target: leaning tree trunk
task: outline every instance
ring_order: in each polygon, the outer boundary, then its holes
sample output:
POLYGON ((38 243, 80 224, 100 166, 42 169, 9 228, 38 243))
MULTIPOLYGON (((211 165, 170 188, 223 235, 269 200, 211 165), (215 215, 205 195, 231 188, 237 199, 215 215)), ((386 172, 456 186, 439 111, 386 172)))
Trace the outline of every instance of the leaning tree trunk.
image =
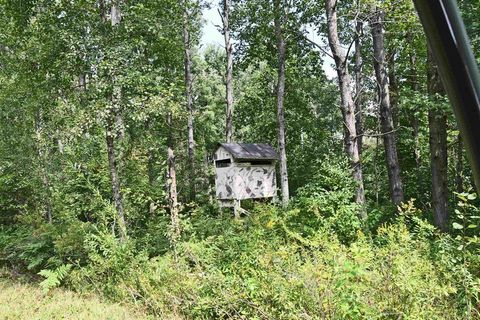
MULTIPOLYGON (((341 105, 344 127, 344 140, 345 150, 351 165, 353 178, 357 184, 356 197, 356 202, 363 205, 365 201, 365 196, 361 163, 358 145, 355 111, 355 105, 352 96, 352 92, 350 86, 351 79, 348 70, 348 66, 346 54, 340 43, 337 25, 336 0, 325 0, 326 7, 329 45, 333 55, 336 67, 340 90, 341 100, 341 105)), ((366 211, 361 211, 362 218, 366 218, 366 211)))
POLYGON ((225 132, 226 142, 229 143, 233 141, 233 114, 234 110, 233 83, 233 46, 230 37, 229 12, 230 0, 223 0, 223 11, 222 18, 224 39, 225 41, 226 59, 227 63, 226 68, 226 83, 225 81, 226 89, 226 128, 225 132))
POLYGON ((187 105, 188 118, 187 122, 188 140, 188 158, 189 168, 190 196, 190 200, 194 200, 196 192, 195 189, 195 151, 194 128, 193 90, 193 80, 191 68, 191 46, 189 24, 189 19, 188 4, 186 0, 180 0, 180 5, 183 9, 182 33, 184 50, 184 78, 186 90, 185 93, 187 105))
MULTIPOLYGON (((117 138, 121 138, 123 135, 122 131, 123 123, 120 112, 121 96, 121 87, 116 83, 115 76, 112 75, 112 81, 113 91, 111 99, 112 108, 107 115, 106 124, 106 142, 110 177, 114 203, 116 209, 119 234, 121 241, 125 240, 127 234, 124 210, 123 205, 123 198, 120 185, 120 179, 118 171, 118 163, 115 148, 117 138)), ((110 14, 112 27, 114 28, 119 25, 121 18, 121 12, 119 2, 113 2, 111 8, 110 14)), ((101 13, 102 20, 104 19, 105 13, 101 13)))
POLYGON ((378 88, 380 104, 380 119, 387 165, 391 198, 395 205, 400 204, 404 199, 403 186, 400 172, 400 168, 396 145, 396 139, 394 131, 392 108, 390 98, 388 79, 385 57, 384 42, 384 30, 383 26, 384 12, 378 8, 371 22, 371 29, 373 42, 374 56, 374 66, 378 88))
MULTIPOLYGON (((439 109, 431 108, 428 115, 429 121, 429 144, 431 165, 432 185, 432 199, 434 223, 441 231, 448 231, 448 200, 447 196, 448 192, 447 179, 448 168, 447 167, 447 118, 445 112, 439 109)), ((444 92, 435 62, 429 48, 428 57, 428 73, 427 77, 428 87, 428 93, 436 100, 435 96, 444 92)))
POLYGON ((363 66, 362 47, 363 25, 362 21, 358 20, 356 23, 355 48, 355 108, 356 130, 358 149, 359 154, 363 153, 362 152, 363 140, 363 119, 362 115, 363 93, 363 66))
POLYGON ((169 112, 167 116, 168 135, 167 144, 167 161, 168 169, 167 173, 168 175, 167 180, 169 209, 171 218, 171 233, 170 237, 173 246, 175 246, 178 241, 180 237, 180 223, 178 206, 177 197, 177 189, 176 170, 175 165, 174 146, 172 134, 172 114, 169 112))
POLYGON ((282 30, 284 17, 282 13, 282 8, 280 5, 280 0, 274 0, 275 17, 274 20, 275 34, 277 43, 278 61, 278 71, 277 94, 277 111, 278 133, 278 145, 280 156, 280 177, 281 183, 282 203, 284 207, 289 203, 289 189, 286 152, 285 141, 285 127, 284 104, 285 82, 285 70, 286 46, 282 30))

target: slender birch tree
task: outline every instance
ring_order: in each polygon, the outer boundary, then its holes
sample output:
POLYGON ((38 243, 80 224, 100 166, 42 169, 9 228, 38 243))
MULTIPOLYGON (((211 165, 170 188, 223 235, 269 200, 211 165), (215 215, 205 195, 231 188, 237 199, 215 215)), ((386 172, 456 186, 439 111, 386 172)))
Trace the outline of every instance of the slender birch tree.
POLYGON ((233 125, 234 101, 233 90, 233 45, 230 36, 230 26, 229 22, 230 4, 230 0, 223 0, 223 9, 221 15, 223 27, 222 31, 224 36, 226 56, 226 72, 225 76, 226 96, 226 120, 225 137, 227 144, 233 141, 234 128, 233 125))
POLYGON ((281 4, 281 0, 274 0, 274 21, 275 35, 277 44, 278 64, 277 76, 278 75, 276 90, 277 98, 277 114, 278 136, 278 147, 280 155, 279 164, 280 162, 280 176, 281 186, 282 202, 283 206, 288 205, 289 199, 289 194, 288 173, 287 166, 285 128, 285 113, 284 106, 285 84, 285 71, 286 49, 286 45, 283 32, 284 23, 286 18, 284 12, 285 8, 281 4))
POLYGON ((188 158, 189 168, 190 200, 194 200, 196 192, 195 189, 195 182, 196 178, 195 171, 195 150, 194 127, 194 116, 193 93, 192 57, 191 48, 190 20, 191 18, 189 11, 189 5, 188 0, 180 0, 180 6, 183 11, 182 28, 182 32, 184 55, 184 71, 185 93, 186 103, 188 115, 187 125, 188 137, 188 158))
MULTIPOLYGON (((121 87, 117 82, 117 78, 115 74, 116 70, 111 70, 113 71, 111 75, 112 87, 111 106, 108 112, 106 122, 106 141, 109 169, 114 203, 116 209, 119 235, 121 240, 125 240, 127 233, 123 201, 123 197, 121 189, 120 177, 118 171, 118 161, 116 153, 116 140, 122 138, 123 134, 121 112, 121 87)), ((122 18, 121 10, 119 1, 114 1, 111 6, 110 15, 112 28, 116 31, 116 29, 120 23, 122 18)), ((102 18, 106 14, 102 12, 101 14, 102 18)))
POLYGON ((177 186, 176 171, 174 149, 174 145, 172 129, 172 113, 168 111, 167 118, 167 126, 168 130, 167 145, 167 181, 168 201, 171 220, 171 237, 172 245, 175 246, 180 237, 181 230, 180 229, 180 224, 178 204, 177 186))

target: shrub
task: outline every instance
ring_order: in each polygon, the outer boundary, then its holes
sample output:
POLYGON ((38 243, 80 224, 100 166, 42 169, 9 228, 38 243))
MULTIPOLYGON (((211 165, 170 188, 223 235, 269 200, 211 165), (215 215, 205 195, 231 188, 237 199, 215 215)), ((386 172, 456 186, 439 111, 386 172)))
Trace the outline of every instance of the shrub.
POLYGON ((37 229, 29 227, 7 228, 0 230, 3 236, 0 236, 0 261, 2 261, 18 271, 27 270, 35 273, 47 266, 52 264, 56 259, 53 248, 53 240, 51 231, 48 226, 43 226, 37 229))
POLYGON ((355 319, 364 318, 453 319, 462 317, 456 299, 457 285, 440 259, 431 258, 433 246, 429 240, 411 232, 401 218, 398 223, 381 226, 374 241, 358 230, 353 242, 345 244, 323 228, 310 235, 305 245, 303 236, 284 228, 290 218, 273 206, 256 206, 250 216, 240 220, 212 217, 208 212, 198 212, 187 220, 191 239, 178 244, 176 255, 171 253, 151 258, 141 252, 135 252, 133 244, 122 244, 109 234, 89 238, 85 244, 88 248, 89 261, 86 266, 73 271, 69 277, 71 285, 79 289, 96 290, 117 301, 129 301, 162 318, 210 319, 355 319))
MULTIPOLYGON (((66 234, 68 229, 41 226, 36 232, 19 229, 0 233, 0 245, 7 242, 7 251, 20 261, 35 261, 35 256, 50 256, 35 267, 48 266, 48 270, 43 272, 45 289, 57 286, 62 282, 71 288, 83 292, 96 292, 114 301, 131 303, 163 319, 388 319, 458 319, 475 317, 478 292, 478 260, 475 255, 476 245, 465 246, 465 241, 474 234, 459 234, 452 237, 440 234, 424 218, 422 212, 416 209, 412 201, 404 205, 396 221, 384 224, 372 234, 364 233, 358 225, 346 230, 347 223, 336 222, 335 217, 348 217, 344 210, 335 207, 334 200, 347 198, 345 190, 322 190, 314 196, 305 193, 298 201, 298 208, 283 210, 271 205, 254 205, 247 216, 241 219, 232 219, 230 215, 215 216, 211 208, 198 207, 183 219, 183 236, 175 249, 152 257, 154 242, 140 242, 130 239, 121 243, 110 231, 91 228, 87 223, 78 233, 66 234), (319 208, 319 216, 314 216, 304 205, 320 198, 325 201, 323 206, 332 206, 330 211, 319 208), (72 252, 76 246, 84 258, 76 261, 72 252), (297 222, 304 218, 309 229, 304 228, 297 222), (73 267, 62 266, 69 258, 73 267), (54 252, 33 248, 43 248, 54 248, 54 252), (74 245, 74 238, 81 242, 74 245), (470 251, 462 253, 463 248, 470 251)), ((463 205, 471 218, 477 216, 473 208, 463 205)))
POLYGON ((355 185, 349 173, 345 168, 349 164, 345 161, 338 161, 332 162, 327 160, 321 162, 321 164, 311 183, 300 189, 291 206, 295 208, 287 212, 287 216, 286 223, 287 227, 294 230, 304 237, 310 237, 321 229, 338 237, 342 242, 347 243, 352 242, 356 237, 357 233, 360 229, 361 223, 358 215, 361 208, 353 201, 355 192, 355 185), (334 165, 331 163, 339 163, 334 165))

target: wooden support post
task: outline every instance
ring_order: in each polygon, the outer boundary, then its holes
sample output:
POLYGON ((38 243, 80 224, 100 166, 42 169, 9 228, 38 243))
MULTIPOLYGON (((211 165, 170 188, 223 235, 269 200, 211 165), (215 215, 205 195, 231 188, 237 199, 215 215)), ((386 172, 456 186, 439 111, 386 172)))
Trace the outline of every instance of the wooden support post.
POLYGON ((235 219, 239 219, 240 218, 241 210, 242 212, 241 205, 241 200, 234 199, 234 206, 233 204, 234 210, 234 215, 235 219))

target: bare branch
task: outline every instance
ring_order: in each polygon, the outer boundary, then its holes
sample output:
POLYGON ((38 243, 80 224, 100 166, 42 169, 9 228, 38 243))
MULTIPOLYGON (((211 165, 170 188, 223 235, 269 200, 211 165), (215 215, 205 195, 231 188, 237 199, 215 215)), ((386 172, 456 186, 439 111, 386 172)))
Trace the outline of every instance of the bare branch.
POLYGON ((318 44, 315 42, 311 40, 305 35, 303 35, 304 39, 308 42, 316 47, 323 53, 333 59, 335 58, 318 44))

